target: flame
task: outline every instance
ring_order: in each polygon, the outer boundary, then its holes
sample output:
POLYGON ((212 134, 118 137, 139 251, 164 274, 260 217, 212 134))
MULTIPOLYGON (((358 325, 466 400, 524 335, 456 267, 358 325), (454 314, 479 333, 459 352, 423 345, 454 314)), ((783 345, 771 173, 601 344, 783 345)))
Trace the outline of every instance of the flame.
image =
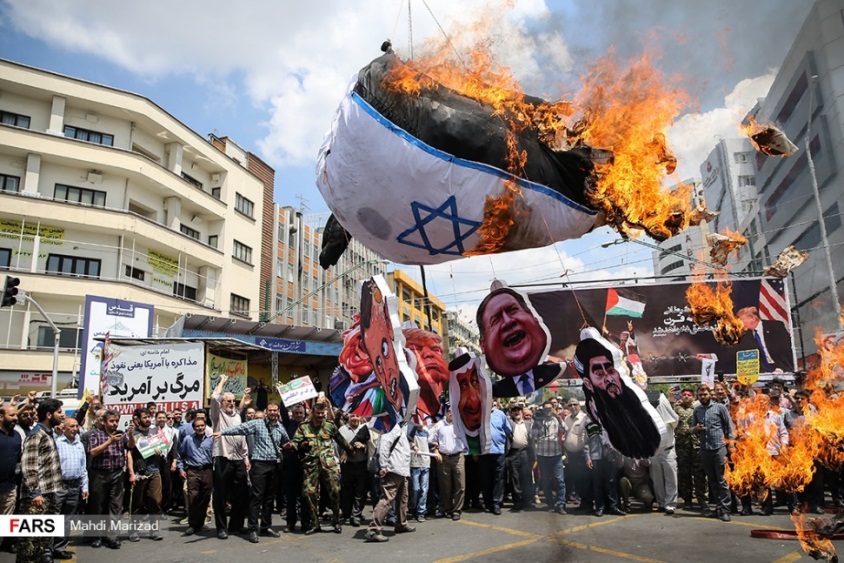
POLYGON ((733 314, 733 304, 731 294, 732 286, 724 271, 717 271, 716 276, 717 280, 714 287, 702 281, 695 281, 687 288, 686 299, 690 307, 695 324, 699 326, 708 326, 715 325, 713 335, 718 342, 726 346, 736 346, 746 330, 743 323, 733 314))
POLYGON ((582 116, 575 129, 583 144, 613 150, 613 164, 596 164, 598 179, 596 186, 587 196, 592 205, 604 212, 609 222, 624 236, 634 235, 637 228, 644 228, 654 239, 663 240, 686 228, 690 211, 691 186, 683 185, 673 192, 667 194, 660 183, 676 167, 676 158, 668 147, 664 133, 688 100, 685 92, 669 87, 670 81, 652 66, 652 54, 645 54, 624 68, 615 59, 614 52, 595 63, 583 78, 584 86, 577 97, 576 107, 582 116))
POLYGON ((816 525, 817 518, 811 518, 805 513, 792 513, 791 518, 794 523, 797 535, 804 552, 814 559, 824 559, 827 561, 837 561, 836 551, 832 542, 829 538, 822 537, 818 532, 816 525))
POLYGON ((801 492, 811 480, 815 471, 814 460, 821 448, 821 444, 812 438, 812 432, 805 427, 796 428, 789 435, 789 442, 787 446, 779 442, 778 425, 768 418, 772 415, 781 415, 782 411, 778 404, 773 406, 768 395, 758 394, 753 397, 742 399, 735 411, 738 442, 732 456, 733 468, 725 469, 725 478, 737 495, 755 494, 760 500, 764 500, 770 487, 792 492, 801 492))
MULTIPOLYGON (((489 15, 487 20, 456 29, 450 33, 452 40, 446 43, 428 44, 425 53, 415 60, 395 65, 385 78, 384 88, 410 95, 416 95, 446 87, 490 107, 494 116, 502 119, 508 127, 507 172, 519 177, 528 156, 516 146, 518 134, 528 129, 536 132, 541 140, 555 151, 583 147, 612 151, 612 162, 593 159, 595 180, 586 187, 586 200, 605 216, 608 222, 626 238, 636 237, 643 230, 656 240, 664 240, 686 228, 690 220, 692 187, 683 185, 669 194, 662 186, 662 181, 675 170, 677 160, 667 143, 665 132, 688 101, 688 96, 655 68, 652 53, 623 64, 611 53, 593 65, 582 78, 583 87, 574 102, 562 100, 549 102, 526 96, 510 69, 496 63, 490 49, 492 42, 488 37, 495 15, 489 15), (456 45, 470 43, 472 48, 459 51, 456 45)), ((520 189, 511 180, 499 198, 488 198, 485 207, 485 228, 481 229, 482 242, 471 255, 498 251, 515 223, 503 209, 512 208, 521 195, 520 189)))

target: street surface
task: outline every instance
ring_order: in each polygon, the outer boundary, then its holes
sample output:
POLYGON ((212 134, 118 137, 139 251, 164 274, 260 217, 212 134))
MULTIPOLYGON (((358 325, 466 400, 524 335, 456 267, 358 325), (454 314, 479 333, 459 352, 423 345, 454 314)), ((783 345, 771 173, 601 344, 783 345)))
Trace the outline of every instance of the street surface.
MULTIPOLYGON (((735 517, 728 523, 698 516, 697 512, 678 510, 674 515, 633 513, 627 516, 560 515, 541 511, 514 513, 505 510, 500 517, 478 511, 464 512, 462 520, 431 519, 421 523, 411 522, 418 530, 414 533, 395 536, 389 526, 383 533, 391 539, 388 543, 365 543, 364 538, 365 527, 344 526, 342 535, 327 531, 318 535, 284 534, 278 539, 265 537, 257 544, 250 544, 244 536, 231 536, 225 541, 216 539, 213 528, 196 536, 182 537, 185 527, 174 524, 164 533, 165 539, 157 543, 145 538, 138 543, 124 542, 120 551, 84 546, 71 548, 81 563, 143 562, 148 563, 195 563, 220 561, 242 563, 277 561, 357 563, 372 563, 385 561, 452 563, 462 561, 495 562, 617 562, 634 561, 650 563, 669 562, 764 562, 787 563, 813 560, 803 553, 797 540, 752 539, 751 529, 793 530, 784 508, 778 508, 774 516, 735 517)), ((2 553, 0 563, 12 563, 14 555, 2 553)), ((844 541, 836 541, 838 553, 844 552, 844 541)), ((276 530, 281 529, 283 522, 276 516, 276 530)))

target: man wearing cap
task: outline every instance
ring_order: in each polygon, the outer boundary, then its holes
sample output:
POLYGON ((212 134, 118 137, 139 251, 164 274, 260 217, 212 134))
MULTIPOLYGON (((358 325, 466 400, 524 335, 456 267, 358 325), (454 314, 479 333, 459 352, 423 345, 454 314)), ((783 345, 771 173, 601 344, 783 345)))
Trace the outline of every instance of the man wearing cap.
POLYGON ((589 491, 588 476, 584 447, 586 436, 587 417, 578 400, 572 397, 567 404, 570 412, 564 419, 566 434, 564 442, 564 447, 566 454, 566 486, 569 493, 575 498, 580 497, 589 491))
POLYGON ((651 457, 659 446, 661 439, 660 430, 651 414, 645 408, 639 395, 622 381, 621 376, 615 367, 611 351, 597 340, 593 338, 585 338, 577 345, 574 356, 574 367, 582 379, 588 415, 606 429, 611 442, 616 449, 628 457, 639 458, 651 457))
POLYGON ((510 423, 512 430, 511 446, 506 454, 506 465, 513 494, 513 511, 517 512, 532 508, 534 493, 532 476, 533 454, 530 448, 530 432, 533 420, 525 420, 523 405, 516 403, 510 407, 510 423))

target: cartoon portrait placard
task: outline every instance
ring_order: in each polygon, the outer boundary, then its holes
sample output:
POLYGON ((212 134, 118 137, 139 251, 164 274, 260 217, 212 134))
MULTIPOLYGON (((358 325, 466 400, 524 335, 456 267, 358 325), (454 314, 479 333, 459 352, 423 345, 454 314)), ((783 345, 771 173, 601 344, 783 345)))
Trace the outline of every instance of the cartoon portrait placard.
POLYGON ((367 417, 375 417, 373 422, 374 428, 387 431, 399 422, 407 421, 415 411, 419 395, 419 388, 416 375, 407 362, 404 349, 404 339, 399 324, 396 298, 381 275, 362 282, 360 312, 351 328, 344 333, 344 344, 339 359, 340 366, 335 370, 330 382, 330 394, 332 402, 343 410, 367 417))

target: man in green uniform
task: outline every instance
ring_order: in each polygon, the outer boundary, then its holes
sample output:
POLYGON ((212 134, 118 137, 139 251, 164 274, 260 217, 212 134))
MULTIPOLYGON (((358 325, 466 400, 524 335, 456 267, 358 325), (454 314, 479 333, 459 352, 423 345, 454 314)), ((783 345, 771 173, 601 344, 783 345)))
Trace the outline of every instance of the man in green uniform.
POLYGON ((707 484, 700 457, 700 443, 699 436, 691 431, 693 412, 694 391, 690 389, 681 390, 680 401, 674 404, 674 409, 680 418, 675 430, 675 441, 678 470, 678 486, 679 496, 685 500, 685 509, 691 509, 693 492, 699 506, 704 506, 707 501, 707 484))
POLYGON ((334 442, 338 444, 348 453, 352 454, 352 449, 340 433, 337 423, 325 420, 328 410, 327 400, 321 397, 314 405, 310 419, 301 424, 292 440, 292 444, 298 451, 302 464, 304 476, 303 495, 307 501, 311 517, 312 527, 304 532, 308 535, 321 531, 318 509, 320 486, 320 477, 324 481, 333 512, 333 528, 335 533, 341 533, 340 514, 340 467, 335 453, 334 442))

